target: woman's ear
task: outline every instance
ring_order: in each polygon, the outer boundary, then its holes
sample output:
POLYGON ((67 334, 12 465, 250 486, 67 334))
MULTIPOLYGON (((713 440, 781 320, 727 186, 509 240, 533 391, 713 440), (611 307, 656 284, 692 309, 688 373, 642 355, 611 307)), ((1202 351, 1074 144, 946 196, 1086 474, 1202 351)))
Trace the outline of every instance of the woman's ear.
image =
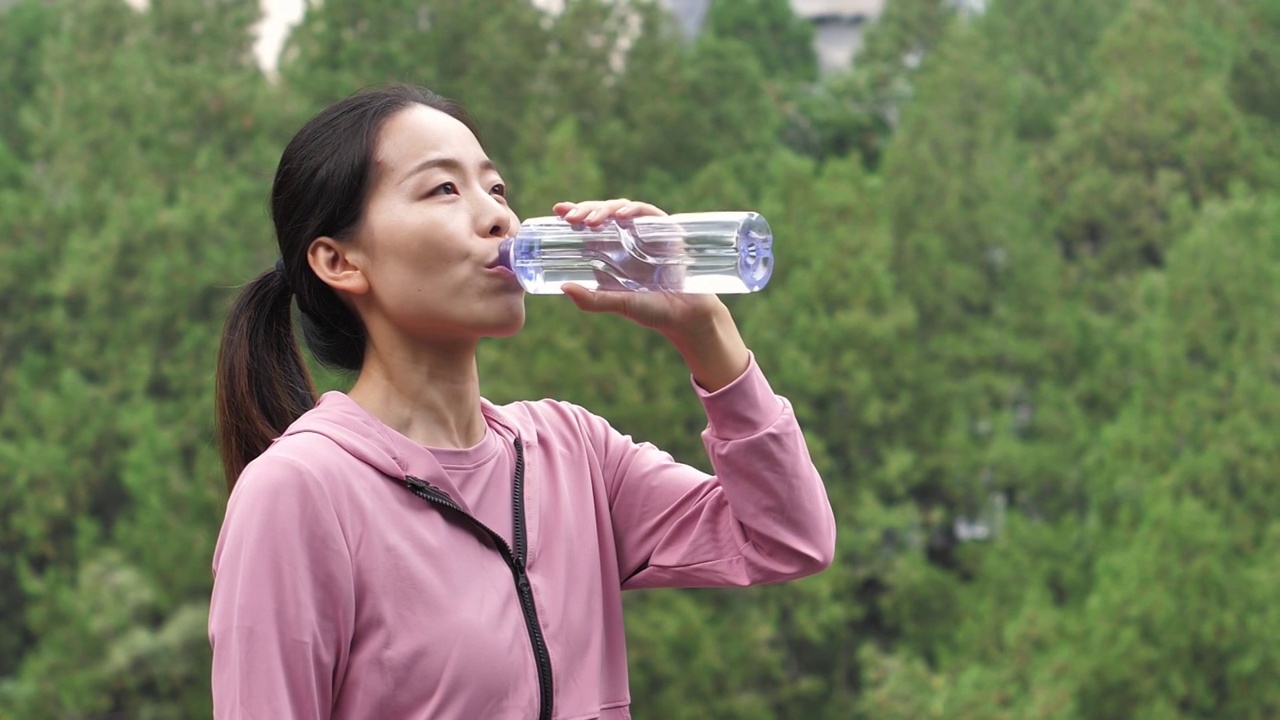
POLYGON ((314 239, 308 249, 308 262, 313 271, 320 279, 334 289, 352 295, 361 295, 367 293, 369 289, 368 280, 360 268, 360 257, 351 243, 341 243, 330 237, 324 236, 314 239))

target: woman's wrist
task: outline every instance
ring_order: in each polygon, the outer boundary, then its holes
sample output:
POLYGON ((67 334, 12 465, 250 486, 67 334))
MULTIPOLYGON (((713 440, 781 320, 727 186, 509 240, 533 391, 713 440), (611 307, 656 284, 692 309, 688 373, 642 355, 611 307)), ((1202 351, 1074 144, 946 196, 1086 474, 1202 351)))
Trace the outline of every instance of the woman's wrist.
POLYGON ((691 371, 694 381, 707 392, 714 392, 725 387, 741 376, 749 368, 750 354, 727 307, 720 305, 716 310, 698 321, 665 333, 676 348, 691 371))

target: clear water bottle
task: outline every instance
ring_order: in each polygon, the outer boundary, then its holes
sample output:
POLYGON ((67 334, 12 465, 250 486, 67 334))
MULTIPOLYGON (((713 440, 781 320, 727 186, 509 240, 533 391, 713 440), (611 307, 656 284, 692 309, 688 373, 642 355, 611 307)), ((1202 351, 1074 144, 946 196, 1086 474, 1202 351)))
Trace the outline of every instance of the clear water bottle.
POLYGON ((765 219, 755 212, 706 212, 659 216, 645 216, 591 227, 568 223, 556 216, 534 218, 524 221, 516 235, 501 242, 498 263, 511 269, 527 292, 537 294, 559 294, 564 283, 576 283, 589 289, 654 292, 717 294, 751 293, 761 290, 771 277, 773 265, 771 229, 765 219))

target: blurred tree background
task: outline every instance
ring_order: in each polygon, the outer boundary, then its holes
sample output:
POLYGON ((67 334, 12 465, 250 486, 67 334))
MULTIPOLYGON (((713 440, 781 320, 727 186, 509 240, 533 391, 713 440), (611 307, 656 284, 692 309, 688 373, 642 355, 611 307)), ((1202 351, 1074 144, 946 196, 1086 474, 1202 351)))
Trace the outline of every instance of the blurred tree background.
MULTIPOLYGON (((729 301, 774 386, 794 401, 841 524, 837 562, 829 572, 791 585, 738 591, 645 592, 627 596, 634 710, 638 718, 961 720, 1247 720, 1280 717, 1280 303, 1280 0, 988 0, 981 12, 961 11, 950 0, 891 0, 850 69, 818 74, 810 28, 781 0, 716 0, 693 40, 651 2, 569 0, 553 15, 524 0, 327 0, 313 5, 289 38, 276 76, 262 73, 252 53, 258 0, 154 0, 141 12, 118 0, 7 0, 0 12, 0 720, 208 718, 208 565, 225 500, 212 435, 213 362, 222 319, 235 288, 275 259, 265 202, 275 163, 293 130, 323 105, 371 83, 420 82, 464 101, 478 118, 522 216, 547 214, 553 201, 618 195, 651 200, 672 211, 748 208, 764 212, 778 236, 779 269, 765 293, 729 301)), ((706 467, 697 435, 704 421, 677 358, 656 335, 533 297, 526 333, 482 347, 484 393, 497 401, 553 395, 585 404, 624 430, 706 467)))

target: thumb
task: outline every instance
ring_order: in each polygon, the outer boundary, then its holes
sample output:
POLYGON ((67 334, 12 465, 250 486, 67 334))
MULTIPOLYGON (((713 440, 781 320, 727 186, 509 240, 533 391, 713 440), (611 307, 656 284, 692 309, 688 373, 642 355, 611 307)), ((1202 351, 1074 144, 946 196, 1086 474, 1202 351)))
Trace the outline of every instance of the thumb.
POLYGON ((563 293, 571 299, 578 308, 586 312, 600 313, 604 312, 623 313, 627 310, 628 293, 604 292, 590 290, 580 285, 574 284, 567 284, 562 287, 563 293))

